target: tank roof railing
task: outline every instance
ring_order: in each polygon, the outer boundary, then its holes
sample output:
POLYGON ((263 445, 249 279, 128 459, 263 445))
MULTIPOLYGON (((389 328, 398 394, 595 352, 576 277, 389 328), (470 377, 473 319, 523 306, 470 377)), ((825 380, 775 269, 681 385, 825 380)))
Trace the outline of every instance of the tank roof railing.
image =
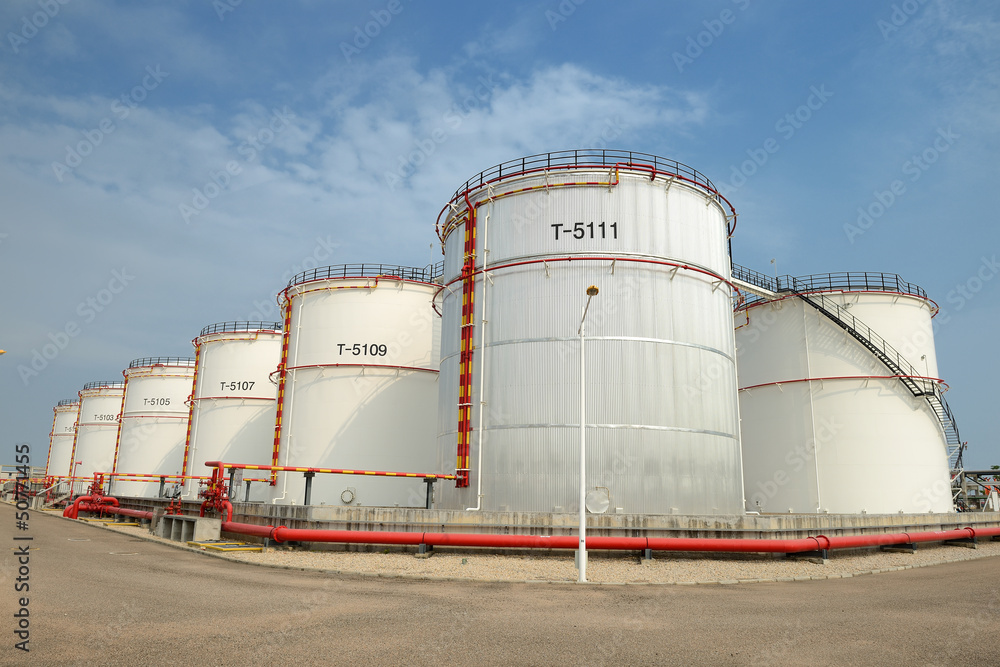
POLYGON ((420 268, 383 264, 343 264, 317 268, 297 274, 288 282, 288 287, 316 280, 343 278, 381 277, 390 278, 396 278, 427 283, 431 283, 443 274, 443 261, 420 268))
POLYGON ((58 401, 57 407, 69 406, 70 405, 79 404, 79 399, 63 399, 58 401))
POLYGON ((777 291, 786 291, 794 289, 796 291, 819 291, 836 290, 893 292, 912 295, 927 299, 927 292, 919 286, 903 280, 898 274, 875 272, 836 272, 794 277, 786 275, 777 277, 777 291))
POLYGON ((192 367, 196 364, 194 358, 186 357, 144 357, 132 361, 127 368, 134 368, 156 366, 185 366, 192 367))
POLYGON ((86 383, 83 387, 83 390, 87 390, 105 387, 117 388, 118 387, 124 387, 124 381, 94 381, 86 383))
MULTIPOLYGON (((912 295, 929 300, 926 291, 917 285, 903 280, 898 274, 878 272, 838 272, 794 277, 789 275, 773 277, 733 263, 732 268, 732 277, 776 293, 781 292, 857 291, 888 292, 912 295)), ((746 303, 751 305, 765 299, 755 295, 748 295, 746 303)))
POLYGON ((274 331, 281 331, 283 327, 283 322, 243 321, 230 321, 217 323, 204 327, 200 332, 199 336, 218 333, 233 332, 274 331))
POLYGON ((704 187, 714 193, 718 194, 716 187, 705 175, 693 168, 677 161, 645 153, 620 150, 600 149, 576 149, 578 150, 559 151, 532 155, 501 163, 481 172, 467 181, 453 194, 452 201, 461 198, 464 193, 492 182, 523 173, 558 168, 583 167, 607 167, 636 165, 651 166, 658 172, 677 175, 704 187))

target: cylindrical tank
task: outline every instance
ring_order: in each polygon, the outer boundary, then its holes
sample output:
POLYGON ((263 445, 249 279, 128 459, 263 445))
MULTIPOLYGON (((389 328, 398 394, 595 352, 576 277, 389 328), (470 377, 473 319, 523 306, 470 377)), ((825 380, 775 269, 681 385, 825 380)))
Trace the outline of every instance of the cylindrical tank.
MULTIPOLYGON (((270 380, 279 365, 282 339, 282 322, 224 322, 205 327, 194 341, 197 364, 186 453, 187 475, 210 476, 212 470, 204 466, 205 461, 271 465, 275 424, 277 386, 270 380)), ((194 499, 200 486, 196 479, 187 481, 185 498, 194 499)), ((264 499, 270 492, 260 484, 254 484, 251 499, 264 499)), ((245 474, 244 479, 256 478, 270 480, 270 474, 245 474)), ((246 497, 241 488, 235 498, 242 500, 246 497)))
POLYGON ((440 506, 505 511, 579 511, 581 394, 585 394, 587 509, 592 512, 714 514, 742 514, 743 506, 728 243, 735 214, 708 179, 688 166, 651 155, 613 151, 573 151, 528 157, 500 165, 474 177, 458 190, 438 219, 445 254, 440 392, 439 467, 453 466, 468 479, 441 487, 440 506), (585 321, 586 381, 581 388, 581 322, 588 302, 585 321), (587 292, 592 284, 600 290, 589 302, 587 292))
MULTIPOLYGON (((286 340, 279 377, 276 464, 283 466, 426 473, 436 473, 435 432, 440 321, 431 304, 437 289, 435 267, 415 268, 374 264, 353 264, 320 268, 295 276, 281 295, 286 340)), ((333 474, 318 474, 312 481, 310 505, 424 506, 426 493, 422 479, 333 474)), ((302 504, 305 500, 305 479, 300 472, 278 474, 273 503, 302 504)))
MULTIPOLYGON (((71 473, 71 460, 76 431, 76 423, 79 415, 80 403, 79 398, 60 400, 53 410, 54 414, 52 429, 50 433, 50 445, 47 458, 45 476, 68 477, 71 473)), ((59 491, 68 490, 68 483, 60 482, 59 491)))
POLYGON ((948 458, 944 429, 928 399, 913 393, 933 392, 938 374, 931 319, 936 309, 923 290, 889 273, 840 273, 781 279, 783 285, 794 284, 810 301, 786 292, 773 299, 754 299, 735 312, 739 368, 741 423, 748 510, 767 512, 896 513, 952 512, 948 458), (889 355, 911 381, 912 389, 869 349, 817 306, 837 317, 889 355))
POLYGON ((73 486, 74 492, 80 492, 86 489, 95 472, 111 472, 114 463, 115 447, 124 393, 124 381, 96 381, 87 383, 79 393, 80 405, 72 456, 70 463, 71 473, 76 479, 73 486))
MULTIPOLYGON (((159 480, 149 482, 128 480, 127 474, 180 476, 189 417, 188 400, 191 396, 195 366, 194 358, 148 357, 132 361, 123 373, 126 383, 118 440, 113 491, 116 495, 138 497, 159 497, 161 484, 159 480)), ((164 491, 169 495, 180 490, 179 477, 165 479, 164 491)))

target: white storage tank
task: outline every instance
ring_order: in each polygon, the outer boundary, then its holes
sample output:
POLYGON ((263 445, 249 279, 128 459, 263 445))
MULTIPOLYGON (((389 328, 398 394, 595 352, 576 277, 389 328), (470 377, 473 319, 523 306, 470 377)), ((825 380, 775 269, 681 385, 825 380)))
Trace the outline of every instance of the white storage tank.
POLYGON ((937 417, 935 406, 940 390, 931 319, 937 308, 922 289, 889 273, 839 273, 780 279, 778 297, 766 299, 756 298, 735 311, 739 367, 741 424, 748 509, 763 512, 898 513, 951 512, 952 508, 947 439, 959 440, 955 423, 937 417), (857 331, 897 367, 891 368, 843 326, 857 331), (807 296, 809 302, 787 290, 791 287, 807 296))
POLYGON ((484 171, 459 188, 438 219, 445 252, 439 434, 439 467, 456 467, 468 480, 442 486, 440 507, 506 511, 578 512, 581 395, 579 327, 589 285, 599 287, 586 318, 586 484, 591 512, 713 514, 740 514, 743 506, 728 242, 735 214, 705 176, 685 165, 651 155, 616 151, 569 151, 522 158, 484 171))
MULTIPOLYGON (((196 350, 196 371, 185 454, 187 475, 209 477, 212 470, 204 466, 205 461, 271 465, 275 425, 277 387, 270 377, 276 373, 280 359, 282 339, 282 322, 222 322, 205 327, 193 342, 196 350)), ((261 479, 265 482, 253 484, 251 500, 269 498, 270 473, 244 475, 244 479, 261 479)), ((198 480, 192 479, 185 484, 185 499, 196 499, 199 488, 198 480)), ((241 488, 235 499, 244 500, 244 492, 241 488)))
MULTIPOLYGON (((115 472, 117 476, 111 489, 115 495, 137 497, 158 497, 160 493, 160 479, 147 482, 128 479, 127 474, 180 476, 189 417, 188 399, 191 397, 195 367, 194 359, 174 357, 148 357, 132 361, 123 373, 126 380, 124 400, 116 453, 115 472)), ((172 492, 180 488, 178 476, 166 479, 165 489, 172 492)))
POLYGON ((73 486, 74 492, 82 492, 87 488, 92 480, 94 472, 111 472, 114 463, 115 449, 124 393, 124 381, 96 381, 87 383, 79 393, 80 403, 76 432, 70 464, 71 474, 75 479, 73 486))
MULTIPOLYGON (((50 434, 50 444, 46 464, 45 475, 63 478, 68 477, 71 473, 71 460, 76 431, 76 423, 79 415, 80 405, 80 399, 61 399, 53 409, 54 414, 52 428, 50 434)), ((56 491, 62 492, 68 489, 68 482, 60 479, 60 484, 56 491)))
MULTIPOLYGON (((440 322, 431 305, 438 288, 434 267, 416 268, 374 264, 347 264, 316 269, 295 276, 281 295, 286 341, 279 378, 276 464, 283 466, 426 473, 436 473, 435 440, 440 322)), ((311 505, 425 506, 424 480, 353 475, 318 474, 312 481, 311 505)), ((272 501, 281 504, 304 504, 306 479, 299 472, 277 474, 272 501)))

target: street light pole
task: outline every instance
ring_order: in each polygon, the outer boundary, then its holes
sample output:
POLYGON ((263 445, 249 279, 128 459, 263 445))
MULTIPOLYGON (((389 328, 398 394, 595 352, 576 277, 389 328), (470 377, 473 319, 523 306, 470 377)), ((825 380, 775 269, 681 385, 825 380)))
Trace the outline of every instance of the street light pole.
POLYGON ((579 575, 578 583, 586 583, 586 566, 587 562, 586 541, 586 464, 585 460, 586 396, 585 367, 585 320, 591 299, 600 292, 597 287, 592 285, 586 291, 588 298, 584 306, 578 331, 580 342, 580 486, 579 509, 579 539, 577 559, 579 575))

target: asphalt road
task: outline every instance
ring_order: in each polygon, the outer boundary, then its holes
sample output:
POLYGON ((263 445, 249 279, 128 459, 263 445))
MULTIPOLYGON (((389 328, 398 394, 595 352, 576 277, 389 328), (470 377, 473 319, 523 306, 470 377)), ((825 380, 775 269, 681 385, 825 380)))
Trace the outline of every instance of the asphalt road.
POLYGON ((0 538, 3 542, 0 663, 16 665, 117 665, 400 664, 477 665, 527 664, 828 665, 1000 665, 1000 559, 992 558, 846 579, 782 583, 694 586, 601 586, 462 583, 352 577, 265 568, 215 559, 33 511, 27 532, 15 530, 14 507, 0 504, 0 538), (29 569, 30 654, 14 649, 19 594, 14 591, 18 569, 14 536, 32 536, 29 569))

